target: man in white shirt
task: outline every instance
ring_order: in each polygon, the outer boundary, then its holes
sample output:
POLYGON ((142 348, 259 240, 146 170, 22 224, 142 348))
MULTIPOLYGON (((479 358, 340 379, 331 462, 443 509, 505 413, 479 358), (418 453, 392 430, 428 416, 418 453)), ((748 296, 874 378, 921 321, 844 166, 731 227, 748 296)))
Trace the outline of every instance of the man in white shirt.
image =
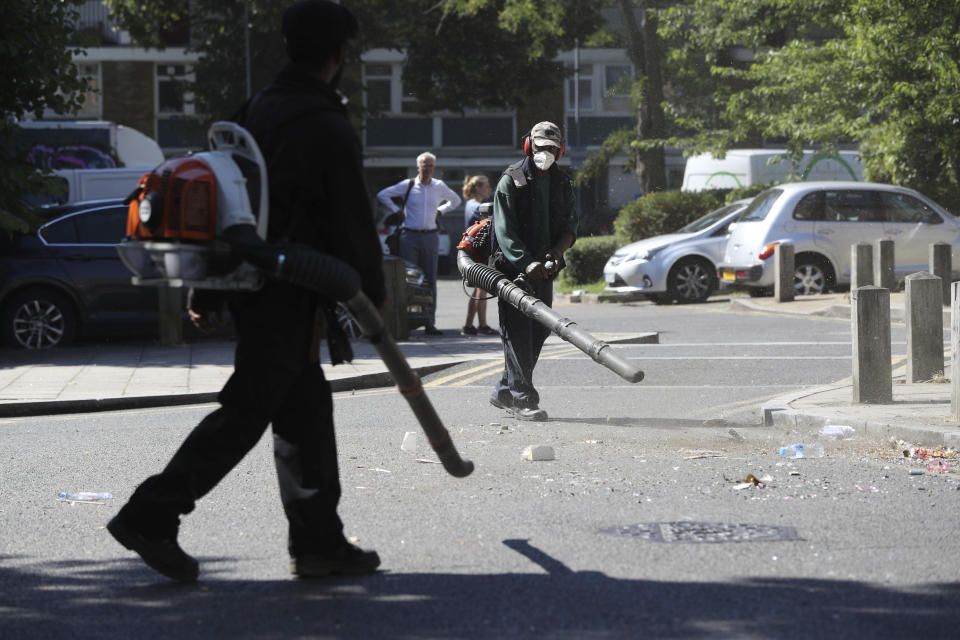
POLYGON ((377 195, 378 200, 393 213, 401 211, 392 198, 406 198, 403 210, 399 243, 400 257, 421 267, 431 287, 433 298, 429 314, 429 322, 425 328, 425 335, 443 335, 435 326, 437 289, 436 284, 439 237, 437 223, 438 216, 459 206, 461 202, 460 196, 442 181, 432 177, 437 163, 433 153, 425 152, 417 157, 418 176, 414 179, 406 179, 382 190, 377 195))

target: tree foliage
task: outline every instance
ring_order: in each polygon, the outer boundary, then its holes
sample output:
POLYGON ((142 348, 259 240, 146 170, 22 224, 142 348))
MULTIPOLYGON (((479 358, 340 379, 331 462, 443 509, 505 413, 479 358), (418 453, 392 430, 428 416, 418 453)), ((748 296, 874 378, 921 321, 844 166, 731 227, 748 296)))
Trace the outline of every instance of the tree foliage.
POLYGON ((48 108, 60 113, 73 113, 81 106, 81 94, 86 88, 86 81, 79 77, 71 56, 80 51, 73 41, 74 26, 77 13, 75 7, 81 0, 0 0, 0 62, 2 66, 0 73, 0 233, 26 229, 34 220, 29 208, 23 199, 26 194, 45 192, 49 188, 42 175, 25 161, 26 150, 19 145, 16 134, 16 121, 29 114, 39 118, 48 108))
POLYGON ((677 135, 669 142, 698 149, 724 149, 754 140, 781 140, 796 158, 806 146, 831 147, 845 143, 859 143, 868 178, 916 188, 956 211, 960 210, 960 80, 960 3, 943 0, 691 0, 668 11, 667 32, 685 34, 683 55, 703 55, 718 89, 718 113, 713 127, 703 120, 677 118, 690 129, 691 135, 677 135), (756 55, 752 61, 738 64, 722 56, 734 47, 745 48, 756 55))

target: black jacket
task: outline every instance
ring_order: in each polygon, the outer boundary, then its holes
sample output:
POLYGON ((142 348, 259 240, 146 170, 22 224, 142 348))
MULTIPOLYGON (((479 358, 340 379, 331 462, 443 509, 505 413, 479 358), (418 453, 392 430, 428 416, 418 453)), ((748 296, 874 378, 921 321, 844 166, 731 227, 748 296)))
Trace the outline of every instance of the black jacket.
POLYGON ((364 180, 360 141, 348 118, 339 94, 299 65, 289 63, 276 78, 237 113, 234 119, 253 134, 264 156, 268 168, 270 211, 268 242, 290 242, 306 245, 342 259, 353 266, 361 275, 364 293, 378 306, 385 298, 380 245, 364 180))

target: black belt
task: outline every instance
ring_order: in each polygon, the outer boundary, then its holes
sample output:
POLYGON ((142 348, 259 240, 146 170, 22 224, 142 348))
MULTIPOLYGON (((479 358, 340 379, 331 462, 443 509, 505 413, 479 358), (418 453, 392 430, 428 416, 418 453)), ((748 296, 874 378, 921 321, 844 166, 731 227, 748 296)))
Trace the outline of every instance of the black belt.
POLYGON ((438 228, 428 229, 415 229, 406 227, 402 227, 401 229, 408 232, 424 234, 437 232, 438 228))

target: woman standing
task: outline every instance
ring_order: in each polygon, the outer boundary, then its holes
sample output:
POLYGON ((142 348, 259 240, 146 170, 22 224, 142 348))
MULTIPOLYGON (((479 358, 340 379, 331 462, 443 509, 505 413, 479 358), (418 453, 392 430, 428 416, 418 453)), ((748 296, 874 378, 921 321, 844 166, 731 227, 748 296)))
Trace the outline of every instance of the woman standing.
MULTIPOLYGON (((491 194, 491 186, 488 178, 484 175, 470 177, 465 181, 462 192, 466 202, 464 212, 465 229, 469 229, 474 223, 485 217, 479 210, 480 204, 489 198, 491 194)), ((461 328, 461 335, 495 335, 497 331, 488 326, 486 320, 486 292, 478 288, 473 291, 469 300, 465 325, 461 328), (479 325, 474 328, 473 323, 475 315, 479 325)))

